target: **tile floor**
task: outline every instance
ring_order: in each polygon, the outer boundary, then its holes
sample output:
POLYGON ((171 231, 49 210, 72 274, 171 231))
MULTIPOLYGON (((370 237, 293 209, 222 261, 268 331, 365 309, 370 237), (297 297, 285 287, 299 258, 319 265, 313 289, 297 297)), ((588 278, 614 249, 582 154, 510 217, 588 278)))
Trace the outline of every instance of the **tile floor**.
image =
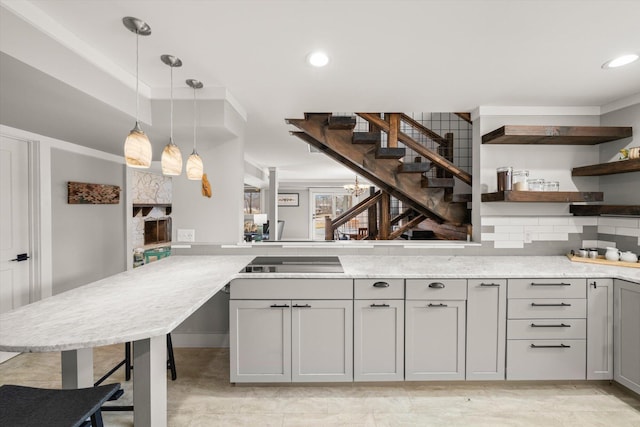
MULTIPOLYGON (((249 426, 514 426, 640 427, 640 397, 607 382, 517 383, 498 382, 430 383, 351 384, 333 385, 234 386, 229 384, 229 349, 190 349, 176 348, 175 353, 178 372, 178 381, 168 381, 168 423, 170 427, 249 426)), ((32 354, 18 356, 0 365, 0 383, 56 388, 60 386, 60 353, 32 354)), ((97 348, 94 353, 95 375, 99 377, 123 357, 123 345, 97 348)), ((104 419, 107 427, 129 427, 134 425, 131 412, 105 412, 104 419)), ((117 404, 131 404, 131 382, 125 383, 122 368, 112 377, 113 381, 119 381, 127 391, 117 404)))

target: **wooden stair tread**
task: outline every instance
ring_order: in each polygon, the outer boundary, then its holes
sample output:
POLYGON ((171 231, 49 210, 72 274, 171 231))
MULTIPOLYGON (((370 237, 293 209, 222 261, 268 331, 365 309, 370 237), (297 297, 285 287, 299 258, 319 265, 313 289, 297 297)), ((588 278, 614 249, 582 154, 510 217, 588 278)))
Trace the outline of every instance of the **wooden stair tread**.
POLYGON ((423 162, 402 162, 398 168, 398 173, 423 173, 427 172, 431 169, 433 165, 429 162, 421 163, 423 162))
POLYGON ((354 129, 356 122, 356 117, 352 116, 330 116, 328 119, 328 129, 354 129))
POLYGON ((406 149, 398 147, 379 147, 376 151, 376 158, 383 159, 400 159, 404 157, 406 153, 406 149))
POLYGON ((439 178, 423 177, 421 184, 423 188, 453 188, 455 185, 455 180, 452 178, 439 178))
POLYGON ((381 140, 380 132, 353 132, 352 143, 354 144, 379 144, 381 140))

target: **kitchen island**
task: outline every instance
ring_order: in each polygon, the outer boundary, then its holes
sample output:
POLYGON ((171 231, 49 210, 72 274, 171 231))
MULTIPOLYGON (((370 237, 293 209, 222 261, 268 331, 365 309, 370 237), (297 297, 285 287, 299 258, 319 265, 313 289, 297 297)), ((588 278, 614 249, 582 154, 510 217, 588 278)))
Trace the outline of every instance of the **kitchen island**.
MULTIPOLYGON (((237 278, 308 278, 319 277, 317 273, 238 273, 253 258, 249 255, 232 256, 174 256, 134 270, 118 274, 0 315, 0 351, 34 352, 62 351, 63 388, 91 386, 93 382, 92 361, 92 347, 134 341, 134 382, 134 421, 136 426, 166 426, 166 358, 165 335, 185 320, 231 280, 237 278)), ((416 256, 407 257, 387 256, 351 256, 340 256, 345 273, 322 273, 321 278, 443 278, 546 278, 617 278, 640 284, 640 272, 636 269, 572 263, 565 257, 528 257, 416 256)))

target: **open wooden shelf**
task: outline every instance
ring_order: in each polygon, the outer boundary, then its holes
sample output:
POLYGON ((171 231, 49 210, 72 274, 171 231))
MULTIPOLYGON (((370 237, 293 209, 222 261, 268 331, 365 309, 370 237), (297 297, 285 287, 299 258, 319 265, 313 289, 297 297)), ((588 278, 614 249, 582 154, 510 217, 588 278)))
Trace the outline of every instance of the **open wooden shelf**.
POLYGON ((155 207, 163 209, 164 207, 165 215, 170 215, 172 211, 172 204, 135 204, 134 202, 133 207, 133 218, 140 212, 142 212, 142 216, 147 216, 151 211, 155 207))
POLYGON ((499 128, 482 136, 482 144, 536 144, 559 145, 593 145, 625 138, 632 136, 632 127, 626 127, 572 126, 538 126, 516 125, 507 125, 499 128))
POLYGON ((574 168, 572 170, 572 176, 597 176, 608 175, 640 171, 640 159, 631 159, 627 160, 623 160, 574 168))
POLYGON ((553 191, 549 192, 541 191, 501 191, 503 192, 486 193, 482 194, 481 201, 484 202, 568 202, 591 202, 603 200, 603 192, 569 192, 553 191))
POLYGON ((570 205, 570 213, 576 216, 588 216, 611 215, 640 216, 640 205, 570 205))

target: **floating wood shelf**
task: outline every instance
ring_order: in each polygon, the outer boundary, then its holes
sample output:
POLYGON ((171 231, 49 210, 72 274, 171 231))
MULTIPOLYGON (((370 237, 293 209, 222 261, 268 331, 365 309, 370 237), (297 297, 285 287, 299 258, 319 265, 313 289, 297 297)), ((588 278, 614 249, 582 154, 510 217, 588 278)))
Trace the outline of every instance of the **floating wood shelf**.
POLYGON ((165 215, 170 215, 172 210, 172 204, 135 204, 134 202, 133 207, 133 218, 140 212, 142 212, 142 216, 147 216, 151 211, 155 207, 163 209, 164 207, 165 215))
POLYGON ((502 192, 488 193, 482 194, 481 201, 484 202, 569 202, 591 202, 603 200, 603 192, 565 192, 553 191, 549 192, 541 191, 504 191, 502 192))
POLYGON ((630 159, 628 160, 617 161, 611 162, 580 167, 572 168, 572 176, 595 176, 608 175, 640 171, 640 159, 630 159))
POLYGON ((640 216, 640 205, 570 205, 570 213, 576 216, 588 216, 611 215, 640 216))
POLYGON ((632 136, 632 127, 609 127, 587 126, 539 126, 507 125, 499 128, 482 136, 482 144, 536 144, 559 145, 593 145, 625 138, 632 136))

